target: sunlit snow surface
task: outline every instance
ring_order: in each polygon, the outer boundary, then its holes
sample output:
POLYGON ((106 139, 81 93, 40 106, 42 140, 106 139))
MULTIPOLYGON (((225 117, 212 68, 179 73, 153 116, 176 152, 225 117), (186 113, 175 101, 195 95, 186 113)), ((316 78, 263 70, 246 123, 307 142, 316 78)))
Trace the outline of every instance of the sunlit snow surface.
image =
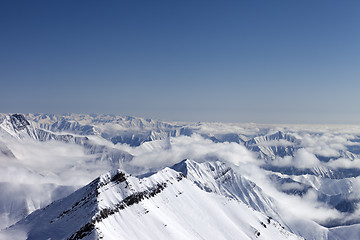
POLYGON ((8 239, 96 239, 218 239, 295 239, 301 236, 307 239, 359 239, 360 165, 360 126, 278 125, 205 123, 183 123, 165 122, 139 118, 104 115, 39 115, 1 114, 0 127, 0 219, 1 238, 8 239), (126 181, 110 181, 118 169, 126 174, 126 181), (120 205, 121 209, 100 220, 99 215, 120 205), (121 205, 131 197, 143 195, 133 204, 121 205), (88 234, 81 234, 88 224, 92 224, 88 234), (89 183, 93 183, 64 198, 75 190, 89 183), (158 192, 155 186, 163 186, 158 192), (34 211, 52 203, 46 208, 34 211))

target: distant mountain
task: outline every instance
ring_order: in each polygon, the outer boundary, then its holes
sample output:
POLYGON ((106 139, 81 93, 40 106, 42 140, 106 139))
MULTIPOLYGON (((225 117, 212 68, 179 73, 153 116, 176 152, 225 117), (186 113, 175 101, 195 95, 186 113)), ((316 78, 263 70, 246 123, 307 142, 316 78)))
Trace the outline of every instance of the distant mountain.
POLYGON ((1 121, 0 119, 0 136, 2 137, 6 137, 4 136, 9 135, 15 138, 21 139, 25 138, 29 138, 38 139, 37 134, 35 129, 25 117, 21 114, 14 114, 10 115, 6 115, 1 121))
MULTIPOLYGON (((114 170, 123 167, 123 163, 132 159, 132 155, 126 152, 91 141, 88 137, 69 133, 57 133, 37 127, 40 126, 33 122, 26 120, 25 116, 21 114, 13 114, 11 115, 6 115, 0 123, 0 133, 3 139, 7 139, 8 137, 18 139, 31 139, 37 141, 57 141, 66 143, 75 144, 83 146, 88 154, 97 155, 97 160, 110 162, 114 170)), ((0 143, 0 153, 14 157, 14 155, 5 143, 0 143)))
POLYGON ((267 159, 271 160, 277 157, 293 156, 296 150, 300 145, 300 140, 293 136, 289 134, 284 133, 280 131, 269 135, 257 136, 245 142, 245 146, 250 150, 259 153, 259 158, 263 159, 267 159))
POLYGON ((209 123, 182 123, 161 121, 141 118, 106 115, 68 114, 64 115, 34 114, 0 114, 0 191, 0 239, 59 239, 231 239, 235 236, 241 239, 300 239, 327 240, 356 239, 360 234, 360 219, 357 214, 360 202, 358 187, 360 174, 359 160, 360 148, 360 132, 354 127, 290 126, 247 124, 209 123), (301 199, 314 202, 314 209, 320 207, 332 213, 333 217, 298 217, 288 210, 299 207, 290 199, 301 199), (107 171, 111 171, 87 185, 77 183, 77 179, 67 184, 63 184, 64 179, 76 172, 80 179, 83 174, 90 176, 87 181, 107 171), (66 152, 66 163, 62 157, 53 157, 52 149, 66 152), (79 154, 72 158, 74 149, 79 154), (174 164, 184 158, 194 158, 185 160, 174 164), (62 166, 61 170, 56 170, 56 166, 62 166), (250 172, 255 166, 255 173, 250 172), (306 154, 299 158, 301 152, 306 154))
MULTIPOLYGON (((142 143, 157 140, 166 139, 170 137, 185 136, 190 136, 193 134, 198 134, 205 138, 217 143, 220 142, 232 142, 241 144, 245 146, 250 150, 257 153, 259 158, 270 160, 278 157, 293 156, 296 151, 302 147, 302 140, 291 132, 278 131, 269 133, 269 127, 259 128, 254 128, 249 135, 243 126, 238 131, 239 127, 236 125, 232 128, 225 124, 215 123, 190 123, 166 122, 149 119, 139 118, 129 116, 125 117, 112 115, 104 115, 100 114, 96 115, 78 114, 59 115, 49 114, 28 114, 24 117, 38 128, 55 132, 64 132, 81 135, 93 135, 100 136, 114 143, 127 144, 131 146, 140 146, 142 143)), ((360 147, 356 145, 349 145, 347 150, 340 150, 337 158, 342 157, 353 159, 359 158, 360 147)), ((320 160, 327 161, 331 158, 325 156, 317 155, 320 160)), ((353 142, 357 139, 349 139, 353 142)))
POLYGON ((185 131, 181 125, 162 122, 149 119, 108 115, 87 115, 83 114, 57 115, 50 115, 42 114, 38 115, 28 114, 27 118, 36 123, 36 125, 40 128, 56 132, 66 132, 84 135, 98 135, 115 143, 125 143, 131 146, 138 146, 147 141, 163 139, 170 136, 177 136, 183 134, 185 131))

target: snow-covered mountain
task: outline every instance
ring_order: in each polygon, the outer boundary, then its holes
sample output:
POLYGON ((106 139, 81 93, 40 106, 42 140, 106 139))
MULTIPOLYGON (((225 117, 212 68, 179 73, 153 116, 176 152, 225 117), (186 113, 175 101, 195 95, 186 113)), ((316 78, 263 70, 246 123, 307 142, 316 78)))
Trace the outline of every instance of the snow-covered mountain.
MULTIPOLYGON (((55 141, 79 145, 83 146, 87 154, 97 155, 96 156, 97 161, 106 161, 110 163, 113 169, 123 168, 122 163, 131 160, 132 156, 128 153, 115 148, 109 147, 105 144, 98 143, 91 140, 87 137, 82 135, 77 135, 74 133, 57 133, 37 127, 39 124, 27 121, 24 115, 18 114, 6 115, 0 124, 0 132, 2 139, 8 139, 8 137, 12 137, 16 139, 22 139, 39 141, 43 142, 48 141, 55 141)), ((0 149, 1 153, 7 155, 15 157, 9 148, 5 144, 0 142, 0 149)))
POLYGON ((164 122, 140 118, 115 116, 111 115, 86 115, 80 114, 60 115, 48 115, 42 114, 38 115, 28 114, 27 118, 31 119, 40 128, 56 132, 69 132, 81 135, 95 135, 100 136, 114 143, 125 143, 131 146, 138 146, 147 141, 163 139, 170 136, 177 136, 185 133, 186 131, 181 124, 166 123, 164 122))
POLYGON ((303 239, 286 230, 280 223, 273 218, 251 208, 243 202, 240 198, 254 203, 258 207, 269 200, 256 198, 260 195, 249 196, 247 192, 253 192, 254 184, 240 177, 232 183, 238 183, 239 190, 235 190, 236 185, 225 195, 220 185, 227 185, 221 182, 227 179, 226 175, 233 176, 230 170, 225 170, 223 164, 218 163, 214 164, 209 163, 199 164, 189 160, 185 160, 172 168, 166 168, 148 177, 140 178, 133 177, 120 171, 103 175, 84 187, 69 196, 33 213, 2 233, 17 236, 27 236, 27 239, 153 239, 275 239, 303 239), (205 183, 214 183, 207 189, 203 187, 205 183), (177 172, 173 169, 182 169, 177 172))
MULTIPOLYGON (((282 128, 276 125, 254 125, 238 124, 204 123, 166 122, 149 119, 130 117, 126 117, 111 115, 103 115, 69 114, 65 115, 43 114, 26 114, 25 117, 35 126, 40 129, 49 130, 53 132, 64 132, 82 135, 94 135, 99 136, 115 143, 123 143, 133 146, 138 146, 146 142, 180 136, 190 136, 193 134, 198 134, 207 139, 217 142, 233 142, 245 145, 248 149, 257 153, 261 159, 273 159, 277 157, 293 156, 296 150, 303 147, 304 136, 301 136, 302 130, 293 129, 287 126, 282 128)), ((339 149, 337 156, 328 156, 321 152, 316 154, 319 159, 328 161, 332 158, 346 157, 353 160, 359 157, 360 149, 359 142, 360 136, 354 135, 348 139, 350 144, 345 146, 345 149, 339 149)), ((310 126, 304 126, 306 134, 315 134, 316 137, 323 135, 326 129, 314 129, 310 126)), ((333 131, 340 131, 336 129, 333 131)))
MULTIPOLYGON (((2 194, 0 198, 0 228, 6 227, 25 217, 35 210, 45 206, 53 201, 68 195, 78 188, 82 184, 76 183, 63 185, 52 180, 29 185, 26 180, 22 180, 25 176, 29 175, 33 177, 42 179, 56 176, 57 172, 43 171, 40 172, 27 165, 24 154, 34 154, 34 149, 27 149, 27 145, 36 147, 41 146, 41 142, 46 142, 64 144, 59 146, 61 151, 73 148, 72 145, 79 145, 83 150, 85 156, 89 156, 83 162, 77 163, 75 159, 73 163, 70 167, 74 169, 78 168, 82 168, 86 169, 86 165, 106 165, 105 170, 115 170, 119 168, 126 169, 125 164, 131 160, 133 156, 126 152, 108 145, 104 142, 100 142, 94 141, 85 136, 68 133, 55 133, 44 129, 38 128, 36 123, 29 121, 22 114, 14 114, 10 115, 5 115, 0 121, 0 164, 4 172, 2 172, 3 177, 0 181, 0 186, 2 194), (14 176, 19 175, 20 182, 6 181, 2 180, 8 175, 14 176), (18 166, 25 166, 23 168, 18 166)), ((47 154, 56 154, 44 148, 43 152, 50 152, 47 154)), ((46 159, 41 159, 41 161, 46 161, 46 159)), ((71 152, 69 155, 71 161, 71 152)), ((49 164, 57 164, 49 162, 49 164)), ((55 150, 57 149, 55 144, 55 150)))
POLYGON ((29 138, 37 139, 37 134, 35 128, 31 125, 29 121, 28 122, 24 116, 25 115, 17 114, 14 114, 10 115, 6 115, 2 120, 0 124, 0 136, 4 137, 4 135, 9 135, 16 138, 21 139, 25 137, 31 137, 29 138))
POLYGON ((286 134, 280 131, 276 132, 277 133, 267 135, 259 136, 253 138, 245 142, 245 146, 252 151, 258 152, 259 158, 264 159, 273 159, 277 157, 293 156, 295 152, 295 149, 299 147, 300 142, 297 138, 290 134, 286 134))
POLYGON ((360 128, 356 126, 317 126, 166 122, 148 119, 107 115, 70 114, 64 115, 30 114, 0 114, 0 189, 0 237, 16 236, 20 239, 88 239, 147 239, 212 239, 216 238, 227 239, 300 239, 354 239, 360 235, 359 219, 360 187, 360 128), (100 175, 97 179, 86 185, 90 181, 100 175))
POLYGON ((251 207, 253 209, 263 213, 268 216, 275 218, 280 219, 275 205, 270 197, 263 193, 261 189, 253 182, 235 172, 231 167, 224 163, 220 162, 209 162, 199 163, 186 159, 172 167, 172 168, 184 174, 188 180, 190 180, 196 184, 199 188, 207 192, 213 192, 226 197, 240 201, 251 207))

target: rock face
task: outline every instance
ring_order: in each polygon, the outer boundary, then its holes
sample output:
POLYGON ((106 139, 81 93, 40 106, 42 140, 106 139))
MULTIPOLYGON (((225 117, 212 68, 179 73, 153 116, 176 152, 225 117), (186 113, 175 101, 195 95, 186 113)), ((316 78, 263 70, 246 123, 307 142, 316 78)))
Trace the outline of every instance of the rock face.
POLYGON ((24 115, 20 114, 14 114, 10 116, 10 121, 13 126, 15 130, 22 130, 31 124, 26 120, 24 115))

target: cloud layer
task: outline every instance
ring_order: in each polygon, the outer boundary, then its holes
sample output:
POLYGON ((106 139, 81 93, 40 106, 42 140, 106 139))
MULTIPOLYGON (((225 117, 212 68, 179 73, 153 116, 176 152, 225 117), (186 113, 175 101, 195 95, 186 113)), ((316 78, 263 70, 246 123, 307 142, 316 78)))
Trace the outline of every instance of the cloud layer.
MULTIPOLYGON (((217 143, 203 137, 198 133, 191 136, 183 136, 150 142, 146 142, 138 147, 131 147, 125 144, 113 144, 100 138, 90 137, 93 142, 130 153, 135 157, 123 166, 126 170, 135 175, 158 170, 175 164, 186 158, 200 162, 217 160, 229 163, 240 173, 256 183, 269 195, 278 201, 279 210, 306 219, 314 220, 323 223, 331 219, 351 219, 357 217, 353 214, 346 216, 318 199, 317 190, 311 189, 302 196, 295 196, 286 194, 280 191, 268 177, 269 173, 260 167, 266 160, 258 159, 256 153, 250 151, 240 144, 227 142, 217 143)), ((20 141, 13 139, 6 139, 6 144, 15 155, 16 159, 4 156, 0 156, 0 182, 9 182, 20 185, 29 184, 38 186, 38 191, 46 190, 46 184, 63 185, 78 187, 86 184, 114 167, 107 161, 97 161, 95 155, 87 154, 84 148, 79 145, 52 141, 46 142, 40 142, 24 139, 20 141)), ((360 159, 356 157, 352 159, 340 157, 342 153, 346 152, 349 146, 360 146, 358 135, 350 131, 342 132, 323 129, 314 133, 314 129, 301 131, 287 130, 301 142, 296 145, 286 140, 275 140, 259 143, 265 147, 298 147, 293 156, 277 157, 270 163, 275 166, 303 169, 323 167, 335 169, 340 168, 360 168, 360 159), (319 156, 328 157, 329 161, 321 161, 319 156)), ((246 134, 273 133, 279 130, 286 130, 279 127, 275 129, 258 129, 249 124, 248 128, 236 127, 237 134, 246 134)), ((281 191, 294 190, 303 190, 305 186, 298 183, 289 183, 282 185, 281 191)), ((217 124, 199 126, 199 132, 210 134, 212 130, 218 128, 217 124)), ((356 199, 360 198, 360 189, 353 187, 349 197, 356 199)), ((232 129, 230 124, 227 129, 219 129, 214 133, 225 134, 232 129)), ((360 185, 357 177, 353 182, 354 186, 360 185)))

